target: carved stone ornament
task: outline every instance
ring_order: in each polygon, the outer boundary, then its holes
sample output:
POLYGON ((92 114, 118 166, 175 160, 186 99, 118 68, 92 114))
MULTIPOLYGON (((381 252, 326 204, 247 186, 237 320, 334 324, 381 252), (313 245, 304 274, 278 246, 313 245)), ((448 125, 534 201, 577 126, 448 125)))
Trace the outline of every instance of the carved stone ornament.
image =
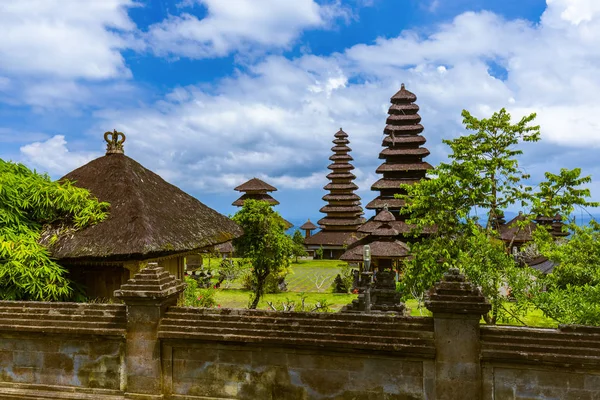
POLYGON ((108 131, 104 133, 104 138, 107 143, 107 149, 106 154, 124 154, 123 145, 126 139, 124 133, 113 130, 113 132, 108 131))

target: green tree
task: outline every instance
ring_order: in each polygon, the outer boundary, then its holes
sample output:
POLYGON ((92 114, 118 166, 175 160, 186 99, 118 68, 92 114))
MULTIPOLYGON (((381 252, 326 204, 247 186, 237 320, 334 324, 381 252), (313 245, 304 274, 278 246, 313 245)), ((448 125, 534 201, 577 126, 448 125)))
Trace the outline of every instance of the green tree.
POLYGON ((317 259, 323 259, 323 255, 324 251, 322 246, 319 247, 319 248, 315 250, 315 255, 317 259))
POLYGON ((568 225, 572 234, 568 240, 548 240, 549 233, 542 230, 536 233, 535 241, 540 253, 556 263, 551 274, 538 276, 535 288, 536 292, 531 299, 534 304, 543 311, 545 315, 561 323, 567 324, 574 323, 592 325, 600 325, 600 224, 593 220, 586 226, 577 226, 573 221, 568 225))
MULTIPOLYGON (((73 294, 72 284, 66 276, 66 270, 53 261, 47 249, 39 243, 44 226, 59 227, 59 234, 100 222, 107 216, 108 203, 100 203, 84 189, 74 187, 70 182, 52 182, 49 176, 39 174, 18 163, 8 162, 0 159, 0 299, 9 300, 65 300, 73 294)), ((50 240, 56 240, 56 235, 50 240)))
POLYGON ((248 259, 252 263, 251 276, 254 290, 248 307, 255 310, 265 290, 265 283, 270 274, 276 275, 280 270, 288 267, 293 253, 294 243, 290 237, 285 233, 285 223, 281 217, 266 201, 246 200, 242 208, 231 218, 244 229, 244 235, 234 240, 234 246, 241 256, 248 259))
POLYGON ((486 119, 476 119, 466 109, 462 112, 464 127, 474 133, 443 141, 450 147, 450 163, 442 163, 431 171, 431 179, 421 181, 414 185, 403 185, 404 194, 398 196, 406 201, 407 206, 402 212, 408 214, 408 222, 415 225, 415 235, 427 233, 426 237, 412 246, 413 259, 407 262, 405 274, 406 285, 415 293, 422 293, 430 287, 451 267, 459 267, 472 282, 479 286, 492 304, 491 312, 483 318, 490 324, 517 319, 529 303, 521 302, 515 307, 505 307, 509 293, 516 297, 530 295, 530 272, 518 266, 508 250, 512 248, 512 242, 506 244, 500 239, 497 228, 505 209, 515 207, 527 210, 525 217, 519 224, 519 229, 528 225, 538 214, 549 215, 570 210, 576 204, 590 204, 585 199, 589 192, 576 190, 577 183, 590 178, 579 178, 580 170, 562 170, 560 175, 546 174, 546 181, 539 185, 540 191, 536 194, 526 181, 530 177, 519 168, 518 158, 523 152, 518 146, 525 142, 537 142, 541 136, 539 126, 530 126, 536 114, 523 117, 518 123, 512 125, 510 114, 503 109, 486 119))
POLYGON ((299 230, 296 230, 293 235, 292 239, 294 243, 293 254, 295 258, 296 263, 298 263, 298 257, 302 257, 307 255, 308 254, 305 248, 304 242, 304 238, 302 234, 299 230))

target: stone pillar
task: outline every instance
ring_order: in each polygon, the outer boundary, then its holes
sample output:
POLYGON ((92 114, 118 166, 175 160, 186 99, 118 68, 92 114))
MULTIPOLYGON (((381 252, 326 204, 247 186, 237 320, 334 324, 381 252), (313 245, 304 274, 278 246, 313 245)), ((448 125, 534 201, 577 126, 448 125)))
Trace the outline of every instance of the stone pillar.
POLYGON ((480 318, 492 308, 478 288, 466 281, 464 275, 460 274, 458 269, 451 269, 430 291, 425 305, 433 314, 436 351, 436 400, 456 400, 469 399, 476 400, 482 398, 482 388, 480 356, 480 318))
POLYGON ((127 308, 126 354, 125 359, 127 380, 126 385, 126 398, 143 400, 158 399, 163 399, 160 342, 157 336, 158 326, 161 319, 169 306, 175 305, 180 293, 185 289, 185 284, 161 268, 155 263, 148 263, 147 267, 139 272, 119 289, 115 293, 115 297, 123 300, 127 308))

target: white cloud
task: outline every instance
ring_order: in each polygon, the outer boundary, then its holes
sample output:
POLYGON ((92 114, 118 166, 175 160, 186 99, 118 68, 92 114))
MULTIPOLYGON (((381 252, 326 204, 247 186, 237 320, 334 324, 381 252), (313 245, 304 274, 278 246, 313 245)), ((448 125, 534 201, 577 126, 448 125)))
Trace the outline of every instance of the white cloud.
POLYGON ((21 147, 20 151, 27 161, 28 164, 54 175, 62 175, 72 170, 81 166, 102 154, 84 151, 72 152, 67 149, 67 143, 63 135, 57 135, 43 142, 35 142, 21 147))
MULTIPOLYGON (((96 143, 101 141, 101 132, 114 127, 127 133, 126 153, 184 188, 226 192, 245 180, 256 176, 282 188, 321 188, 326 182, 325 177, 333 134, 341 126, 349 133, 360 194, 365 205, 374 195, 368 190, 377 177, 373 172, 381 162, 378 158, 389 99, 405 81, 408 89, 416 93, 431 156, 427 160, 434 165, 446 156, 447 149, 440 141, 463 133, 460 114, 463 108, 482 118, 504 106, 517 117, 536 110, 542 128, 544 144, 535 147, 523 164, 538 178, 544 170, 585 165, 584 174, 593 173, 594 149, 600 147, 600 99, 600 50, 592 37, 600 37, 600 16, 581 2, 551 1, 539 24, 518 20, 507 20, 489 12, 465 13, 429 32, 404 31, 397 38, 379 39, 372 45, 358 44, 341 53, 322 57, 307 55, 291 60, 281 56, 271 56, 248 66, 247 72, 239 72, 210 86, 178 87, 155 104, 143 106, 115 107, 98 114, 96 143), (492 69, 502 69, 505 79, 495 78, 492 69), (569 154, 578 156, 564 157, 566 146, 571 149, 569 154)), ((191 56, 197 57, 237 51, 252 42, 268 47, 280 44, 265 39, 259 31, 246 38, 243 23, 238 31, 216 30, 216 42, 193 33, 191 56)), ((208 19, 196 21, 206 24, 219 16, 217 27, 221 30, 224 16, 209 9, 208 19)), ((309 13, 299 19, 305 27, 310 25, 309 13)), ((286 8, 297 2, 282 2, 286 8)), ((77 152, 66 157, 80 157, 77 152)), ((175 47, 175 53, 186 55, 175 47)))
POLYGON ((234 52, 248 50, 254 45, 263 48, 273 48, 288 47, 299 35, 305 29, 325 27, 332 20, 338 17, 349 17, 349 11, 338 2, 322 6, 313 0, 296 0, 292 1, 270 0, 197 0, 207 9, 207 15, 200 19, 196 16, 188 13, 170 17, 163 21, 150 27, 146 36, 150 46, 156 54, 182 56, 194 58, 205 58, 225 56, 234 52))
POLYGON ((15 75, 39 75, 62 78, 106 79, 131 75, 120 51, 131 46, 130 41, 126 35, 134 30, 135 26, 127 14, 127 8, 133 6, 133 0, 113 0, 91 1, 67 0, 21 0, 3 2, 0 8, 0 24, 3 38, 0 42, 0 70, 15 75))
POLYGON ((562 20, 567 21, 573 24, 578 25, 583 22, 590 22, 600 15, 600 3, 595 0, 547 0, 550 9, 557 10, 562 20))

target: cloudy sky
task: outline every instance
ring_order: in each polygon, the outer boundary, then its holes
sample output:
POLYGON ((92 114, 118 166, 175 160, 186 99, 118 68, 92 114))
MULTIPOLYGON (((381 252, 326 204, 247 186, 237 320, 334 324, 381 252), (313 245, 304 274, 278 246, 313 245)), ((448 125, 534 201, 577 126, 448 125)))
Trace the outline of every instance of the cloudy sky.
POLYGON ((18 161, 56 178, 104 153, 103 132, 114 129, 127 133, 126 154, 222 213, 230 214, 238 194, 231 189, 249 178, 260 177, 280 189, 273 194, 281 203, 278 210, 293 223, 319 219, 332 139, 339 126, 349 133, 363 205, 376 196, 369 186, 377 180, 376 170, 389 99, 403 83, 417 95, 432 165, 446 159, 446 149, 441 140, 463 134, 460 113, 463 108, 482 118, 505 106, 516 117, 537 111, 543 142, 528 147, 521 163, 536 181, 546 172, 579 166, 596 180, 592 187, 595 200, 600 199, 600 168, 597 162, 600 143, 600 0, 88 0, 22 0, 0 3, 0 158, 18 161))

